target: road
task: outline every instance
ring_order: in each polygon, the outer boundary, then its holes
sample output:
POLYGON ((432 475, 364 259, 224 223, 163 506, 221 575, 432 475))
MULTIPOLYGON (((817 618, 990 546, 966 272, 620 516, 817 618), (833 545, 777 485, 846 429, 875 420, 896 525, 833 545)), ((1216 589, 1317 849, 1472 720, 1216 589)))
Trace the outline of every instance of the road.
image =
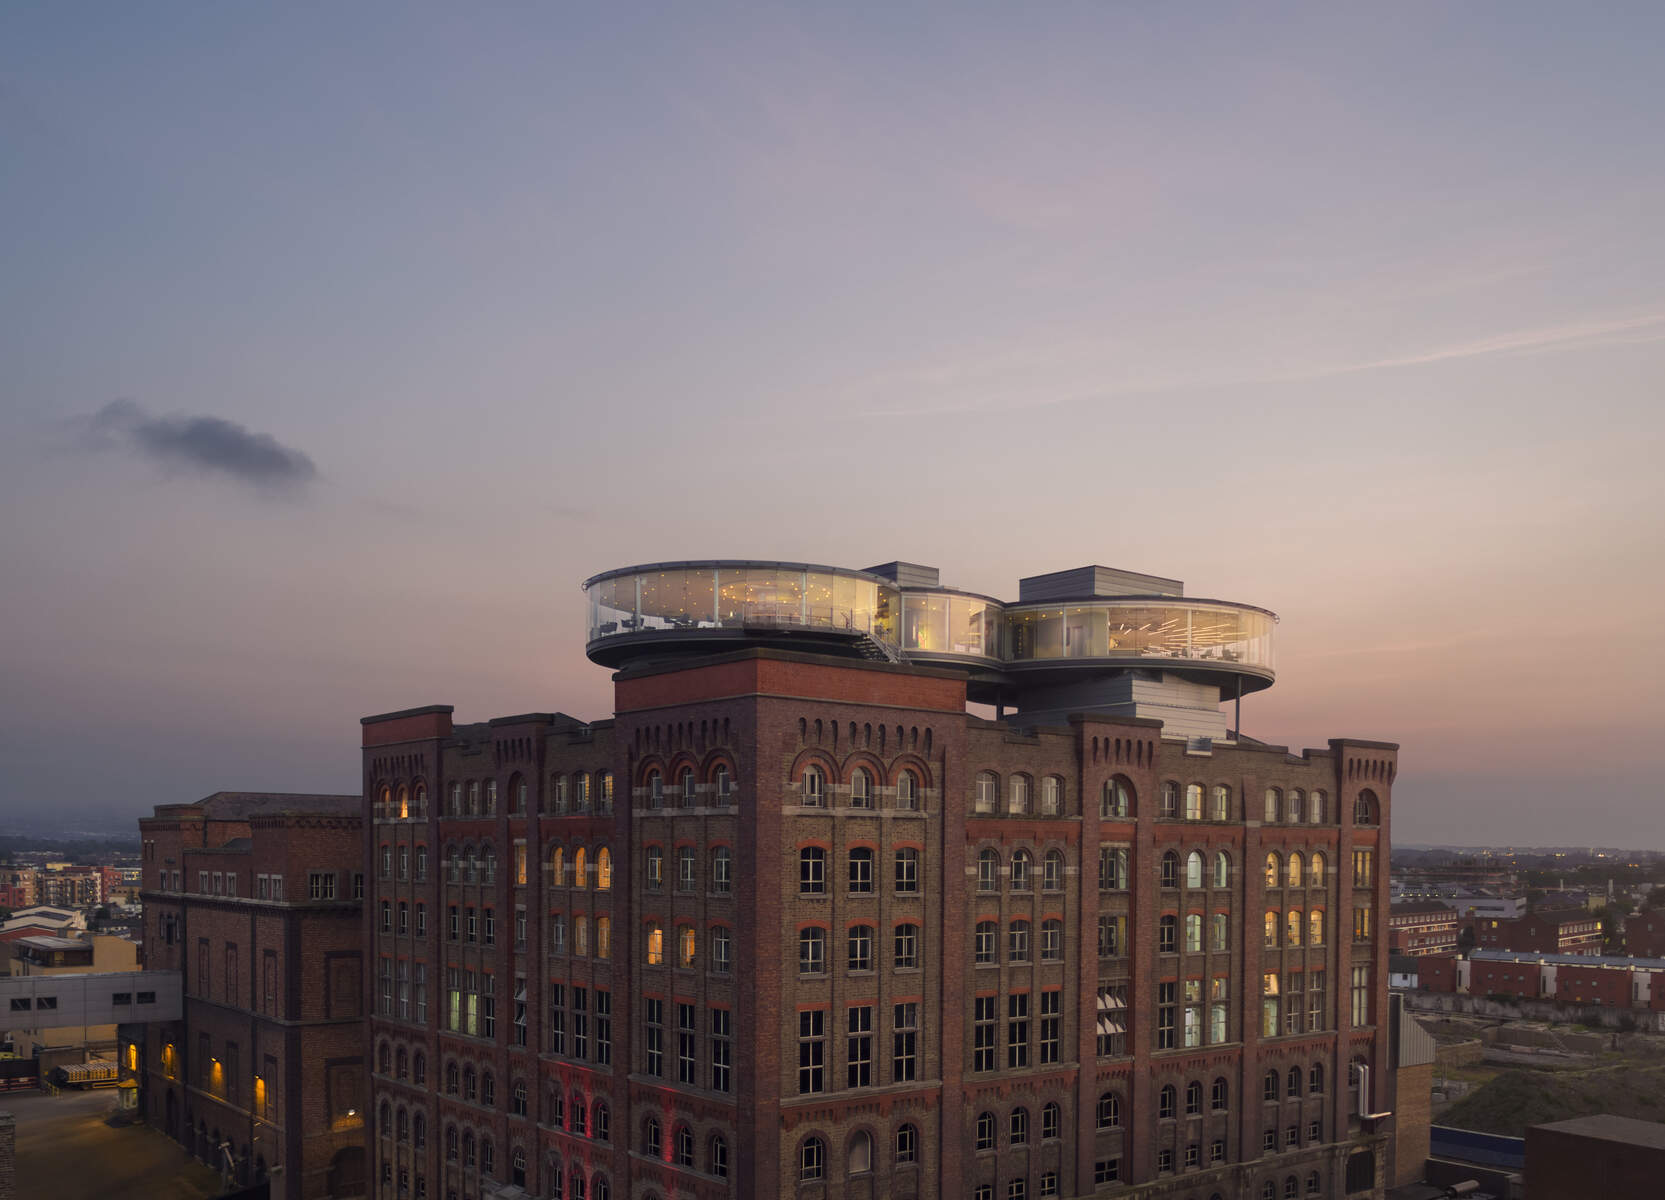
POLYGON ((204 1200, 220 1193, 218 1175, 190 1159, 183 1148, 144 1125, 112 1128, 104 1122, 117 1101, 113 1089, 85 1092, 66 1091, 54 1097, 34 1092, 0 1094, 0 1111, 10 1111, 16 1118, 16 1193, 19 1198, 50 1197, 54 1200, 204 1200))

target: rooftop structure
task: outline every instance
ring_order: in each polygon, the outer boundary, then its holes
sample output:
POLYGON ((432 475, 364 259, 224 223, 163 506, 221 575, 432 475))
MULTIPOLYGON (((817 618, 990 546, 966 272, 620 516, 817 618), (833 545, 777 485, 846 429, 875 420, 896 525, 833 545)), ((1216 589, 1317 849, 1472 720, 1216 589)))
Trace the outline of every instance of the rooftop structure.
POLYGON ((751 645, 804 650, 844 657, 953 668, 965 674, 968 700, 1014 709, 1016 725, 1056 722, 1077 711, 1163 719, 1168 736, 1228 738, 1221 702, 1271 687, 1275 677, 1272 634, 1277 615, 1264 608, 1227 600, 1185 598, 1182 581, 1091 565, 1022 579, 1016 602, 942 586, 936 568, 895 561, 859 570, 825 565, 755 560, 693 560, 640 565, 604 572, 584 581, 589 613, 587 651, 592 661, 615 668, 649 664, 751 645))

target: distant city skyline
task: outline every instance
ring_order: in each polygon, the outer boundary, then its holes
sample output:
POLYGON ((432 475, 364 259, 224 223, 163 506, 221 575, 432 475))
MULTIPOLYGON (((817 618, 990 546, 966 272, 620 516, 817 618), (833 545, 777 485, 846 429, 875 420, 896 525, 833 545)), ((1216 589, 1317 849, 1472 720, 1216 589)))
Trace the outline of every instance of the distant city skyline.
POLYGON ((619 565, 693 556, 927 562, 964 588, 1009 595, 1022 575, 1092 562, 1152 573, 1277 612, 1278 685, 1243 702, 1244 733, 1298 750, 1341 734, 1399 741, 1394 842, 1665 847, 1653 784, 1665 641, 1651 623, 1665 580, 1665 416, 1665 163, 1656 152, 1665 10, 1636 4, 1589 15, 1551 4, 1362 10, 991 8, 475 10, 366 4, 344 9, 186 10, 34 5, 0 11, 0 216, 8 285, 0 294, 0 587, 0 812, 114 823, 223 789, 356 791, 359 717, 421 701, 455 704, 459 723, 515 710, 610 716, 610 674, 585 660, 580 581, 619 565))

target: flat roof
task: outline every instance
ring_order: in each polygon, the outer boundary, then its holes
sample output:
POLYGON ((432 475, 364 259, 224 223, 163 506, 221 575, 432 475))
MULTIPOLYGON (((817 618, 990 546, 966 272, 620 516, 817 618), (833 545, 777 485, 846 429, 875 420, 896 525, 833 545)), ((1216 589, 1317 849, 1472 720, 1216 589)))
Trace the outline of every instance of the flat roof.
POLYGON ((92 949, 91 944, 82 940, 48 935, 34 935, 17 939, 13 944, 37 949, 54 951, 76 949, 92 949))
POLYGON ((1528 1127, 1528 1136, 1535 1130, 1546 1130, 1604 1141, 1665 1149, 1665 1124, 1634 1119, 1611 1114, 1595 1115, 1536 1125, 1528 1127))

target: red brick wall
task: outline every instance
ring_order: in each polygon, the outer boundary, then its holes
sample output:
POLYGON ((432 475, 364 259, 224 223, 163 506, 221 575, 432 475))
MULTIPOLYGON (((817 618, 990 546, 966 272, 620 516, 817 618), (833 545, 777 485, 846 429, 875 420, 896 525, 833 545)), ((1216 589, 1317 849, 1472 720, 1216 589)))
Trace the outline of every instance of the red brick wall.
POLYGON ((1457 976, 1457 958, 1453 955, 1433 955, 1422 958, 1418 965, 1418 981, 1420 989, 1437 992, 1452 993, 1456 992, 1457 976))
POLYGON ((1556 968, 1556 1000, 1563 1004, 1593 1004, 1605 1007, 1627 1008, 1631 1007, 1631 974, 1630 970, 1593 966, 1572 966, 1562 965, 1556 968))
POLYGON ((1536 999, 1542 995, 1542 968, 1535 962, 1522 963, 1479 960, 1471 960, 1470 966, 1469 994, 1481 996, 1494 994, 1536 999))

